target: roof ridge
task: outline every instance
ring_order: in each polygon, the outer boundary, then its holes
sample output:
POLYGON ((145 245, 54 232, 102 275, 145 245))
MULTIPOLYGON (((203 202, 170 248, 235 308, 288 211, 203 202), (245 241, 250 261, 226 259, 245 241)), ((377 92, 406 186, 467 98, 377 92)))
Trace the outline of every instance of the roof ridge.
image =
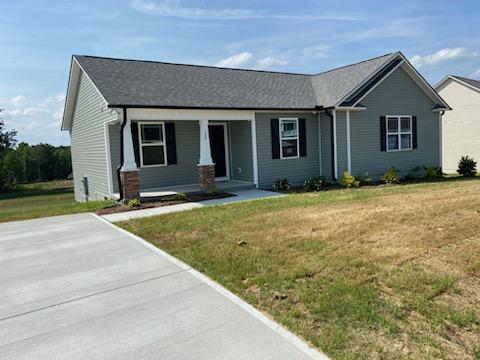
POLYGON ((400 52, 391 52, 393 53, 389 53, 371 58, 366 60, 359 61, 355 63, 350 64, 341 66, 336 68, 331 69, 312 75, 313 76, 317 76, 325 74, 331 72, 339 70, 353 66, 357 65, 374 60, 384 57, 391 56, 395 54, 397 54, 400 52))
POLYGON ((172 65, 192 67, 207 68, 227 70, 242 71, 264 73, 282 74, 289 75, 293 75, 310 77, 315 75, 304 73, 284 72, 278 71, 260 70, 252 69, 232 68, 207 65, 190 64, 169 62, 150 60, 129 59, 121 58, 108 57, 89 55, 82 55, 74 54, 73 57, 81 57, 101 59, 131 62, 154 63, 159 64, 172 65))

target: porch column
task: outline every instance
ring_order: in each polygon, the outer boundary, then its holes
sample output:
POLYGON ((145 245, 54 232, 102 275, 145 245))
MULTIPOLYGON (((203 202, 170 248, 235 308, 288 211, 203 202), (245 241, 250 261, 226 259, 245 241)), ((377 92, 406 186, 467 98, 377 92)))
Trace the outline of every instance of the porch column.
MULTIPOLYGON (((131 121, 128 117, 123 128, 123 163, 120 172, 120 179, 122 187, 122 198, 125 202, 132 199, 136 199, 140 198, 139 173, 135 159, 134 150, 131 127, 131 121)), ((124 108, 124 116, 126 117, 127 112, 124 108)))
POLYGON ((199 120, 199 124, 200 132, 199 130, 200 140, 200 155, 199 162, 197 166, 198 170, 198 176, 199 186, 201 190, 206 190, 210 189, 214 186, 215 178, 215 170, 213 161, 211 155, 210 140, 209 135, 208 120, 199 120))

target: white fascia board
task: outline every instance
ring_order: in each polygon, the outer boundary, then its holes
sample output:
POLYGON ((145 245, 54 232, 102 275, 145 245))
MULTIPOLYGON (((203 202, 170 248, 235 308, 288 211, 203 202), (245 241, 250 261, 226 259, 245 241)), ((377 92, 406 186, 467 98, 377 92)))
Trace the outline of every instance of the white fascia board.
POLYGON ((337 103, 335 106, 339 106, 347 99, 357 91, 374 76, 381 71, 398 55, 400 55, 400 51, 392 54, 390 59, 380 68, 375 71, 368 76, 358 85, 346 95, 339 101, 337 103))
POLYGON ((438 84, 437 84, 436 88, 442 84, 445 81, 449 79, 450 79, 459 83, 477 92, 480 92, 480 89, 465 82, 455 77, 455 76, 450 75, 448 76, 438 84))
POLYGON ((72 123, 73 109, 78 87, 79 86, 80 72, 84 74, 91 83, 104 102, 105 108, 108 108, 108 102, 87 73, 80 64, 77 59, 73 55, 70 70, 69 81, 67 87, 67 93, 65 102, 65 106, 62 123, 61 130, 70 130, 72 123))
POLYGON ((402 65, 404 61, 402 60, 391 70, 381 79, 373 86, 359 99, 351 106, 354 107, 358 104, 366 97, 378 86, 386 79, 396 70, 402 65))
POLYGON ((363 111, 367 110, 367 107, 351 106, 335 106, 334 108, 335 110, 344 111, 363 111))
POLYGON ((71 93, 75 91, 78 85, 79 70, 76 66, 73 61, 73 56, 72 58, 70 68, 69 77, 67 87, 67 92, 65 100, 63 116, 61 130, 70 130, 71 126, 71 120, 73 109, 74 95, 71 93), (68 126, 67 125, 67 119, 69 119, 68 126))
POLYGON ((448 104, 435 90, 411 64, 405 57, 401 52, 400 55, 404 61, 402 67, 406 72, 419 86, 424 92, 428 96, 435 101, 439 101, 446 108, 441 110, 452 110, 448 104))

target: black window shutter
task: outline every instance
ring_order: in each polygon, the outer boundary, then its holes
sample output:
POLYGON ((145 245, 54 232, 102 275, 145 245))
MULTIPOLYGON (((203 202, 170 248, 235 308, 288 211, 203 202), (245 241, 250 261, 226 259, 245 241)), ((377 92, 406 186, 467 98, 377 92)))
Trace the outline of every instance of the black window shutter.
POLYGON ((165 135, 166 143, 167 159, 167 163, 168 165, 177 164, 176 143, 175 128, 175 124, 173 123, 165 123, 165 135))
POLYGON ((138 168, 140 165, 140 155, 139 138, 139 134, 138 123, 136 122, 132 122, 131 125, 132 140, 133 144, 135 160, 138 168))
POLYGON ((307 154, 306 133, 306 120, 304 119, 300 119, 298 120, 299 132, 299 153, 300 157, 305 157, 307 154))
POLYGON ((271 119, 271 135, 272 155, 272 159, 279 159, 280 157, 280 149, 279 128, 279 119, 271 119))
POLYGON ((418 117, 414 116, 412 118, 412 148, 415 149, 417 148, 417 118, 418 117))
POLYGON ((380 116, 380 136, 381 152, 386 151, 387 132, 386 127, 386 117, 384 116, 380 116))

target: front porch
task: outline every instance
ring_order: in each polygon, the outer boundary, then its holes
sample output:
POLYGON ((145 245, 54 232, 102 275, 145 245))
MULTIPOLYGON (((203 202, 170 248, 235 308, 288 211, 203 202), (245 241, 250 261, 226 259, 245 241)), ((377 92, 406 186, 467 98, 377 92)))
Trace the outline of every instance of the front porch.
POLYGON ((201 113, 197 116, 199 120, 176 119, 170 120, 157 120, 163 116, 143 113, 137 114, 138 109, 128 109, 124 113, 126 120, 119 124, 108 125, 108 130, 112 175, 111 196, 116 199, 147 198, 183 193, 196 193, 210 190, 215 188, 222 192, 250 189, 258 187, 258 179, 256 159, 256 141, 255 120, 252 116, 226 120, 218 119, 210 120, 202 119, 201 113))

